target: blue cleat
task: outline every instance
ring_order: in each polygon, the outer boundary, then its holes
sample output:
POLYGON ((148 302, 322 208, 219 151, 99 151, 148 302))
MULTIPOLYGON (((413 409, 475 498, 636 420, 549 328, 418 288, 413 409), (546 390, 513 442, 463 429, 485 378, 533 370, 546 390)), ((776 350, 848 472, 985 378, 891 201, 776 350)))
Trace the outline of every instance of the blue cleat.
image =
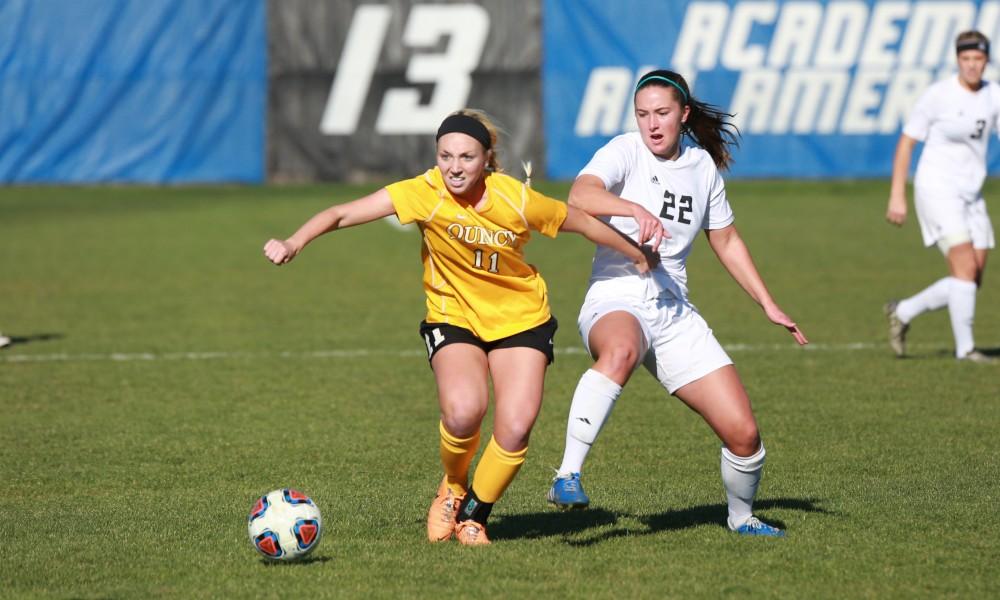
POLYGON ((762 522, 752 515, 745 523, 735 530, 735 533, 746 536, 784 537, 786 533, 782 530, 762 522))
POLYGON ((547 494, 547 501, 555 505, 561 509, 583 509, 588 507, 589 503, 589 498, 583 489, 580 480, 580 473, 572 473, 568 475, 561 477, 557 475, 550 489, 547 494))

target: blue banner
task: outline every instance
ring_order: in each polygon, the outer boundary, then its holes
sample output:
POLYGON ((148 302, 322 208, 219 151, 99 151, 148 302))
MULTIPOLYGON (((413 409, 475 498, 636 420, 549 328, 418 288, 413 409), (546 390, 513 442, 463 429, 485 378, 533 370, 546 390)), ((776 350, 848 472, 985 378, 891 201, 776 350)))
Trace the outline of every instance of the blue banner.
MULTIPOLYGON (((543 89, 548 175, 557 179, 573 178, 596 150, 616 134, 636 128, 632 111, 632 89, 639 75, 653 68, 670 68, 687 78, 696 97, 736 115, 735 120, 743 135, 741 147, 735 152, 734 177, 889 177, 897 138, 913 104, 930 83, 955 73, 954 39, 961 30, 978 29, 996 43, 1000 27, 1000 1, 911 2, 903 1, 741 1, 545 0, 543 26, 543 89)), ((990 173, 1000 172, 1000 148, 994 142, 990 154, 990 173)), ((985 77, 994 81, 997 71, 991 64, 985 77)))
POLYGON ((264 0, 5 0, 0 3, 0 182, 17 183, 50 182, 127 182, 166 183, 222 181, 257 182, 264 180, 264 137, 267 84, 266 61, 266 8, 264 0))

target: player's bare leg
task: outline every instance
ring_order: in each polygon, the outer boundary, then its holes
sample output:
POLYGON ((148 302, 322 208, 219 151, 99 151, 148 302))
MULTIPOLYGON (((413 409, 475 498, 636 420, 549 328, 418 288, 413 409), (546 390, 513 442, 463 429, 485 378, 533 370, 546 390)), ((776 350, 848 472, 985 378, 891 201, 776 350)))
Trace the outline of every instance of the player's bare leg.
POLYGON ((494 433, 477 466, 469 492, 460 504, 457 519, 456 538, 462 543, 468 545, 481 545, 490 543, 486 533, 486 524, 493 507, 519 471, 525 460, 530 434, 540 409, 547 358, 541 351, 526 346, 491 350, 488 360, 493 382, 495 402, 494 433))
POLYGON ((589 504, 589 498, 583 489, 580 479, 583 463, 607 420, 624 386, 645 353, 645 338, 637 319, 628 311, 613 311, 601 317, 589 332, 588 345, 596 360, 594 365, 581 376, 573 397, 567 422, 567 431, 563 459, 547 495, 547 501, 563 509, 585 509, 589 504))
POLYGON ((759 483, 765 456, 765 451, 760 439, 757 424, 752 412, 750 400, 734 366, 728 365, 711 372, 707 375, 676 390, 675 395, 704 418, 723 443, 721 462, 722 477, 727 496, 728 508, 728 524, 731 530, 746 535, 757 535, 779 537, 785 535, 782 531, 759 521, 752 513, 752 507, 759 483))
POLYGON ((985 253, 974 248, 971 242, 965 242, 948 248, 947 259, 952 278, 952 283, 949 289, 948 310, 955 342, 956 358, 973 362, 993 362, 992 358, 985 355, 975 349, 973 330, 977 289, 982 276, 981 265, 985 264, 985 253))
POLYGON ((457 343, 445 346, 436 352, 431 364, 437 384, 439 404, 441 412, 440 433, 440 453, 445 473, 429 510, 427 524, 428 539, 432 541, 445 541, 451 537, 455 529, 458 506, 466 494, 469 466, 478 448, 480 426, 488 407, 488 365, 485 353, 474 345, 457 343))

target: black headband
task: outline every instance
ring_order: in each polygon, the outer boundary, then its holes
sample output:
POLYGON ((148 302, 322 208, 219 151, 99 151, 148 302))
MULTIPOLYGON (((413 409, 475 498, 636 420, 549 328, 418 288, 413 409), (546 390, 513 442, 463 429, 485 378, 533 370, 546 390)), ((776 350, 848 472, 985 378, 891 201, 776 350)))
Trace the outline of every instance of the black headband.
POLYGON ((450 133, 462 133, 471 137, 480 142, 485 149, 491 149, 491 138, 488 130, 480 121, 473 117, 463 114, 453 114, 444 119, 437 132, 436 139, 438 140, 444 135, 450 133))
POLYGON ((956 45, 956 53, 960 53, 967 50, 978 50, 984 52, 988 57, 989 53, 989 43, 985 41, 973 40, 962 43, 956 45))

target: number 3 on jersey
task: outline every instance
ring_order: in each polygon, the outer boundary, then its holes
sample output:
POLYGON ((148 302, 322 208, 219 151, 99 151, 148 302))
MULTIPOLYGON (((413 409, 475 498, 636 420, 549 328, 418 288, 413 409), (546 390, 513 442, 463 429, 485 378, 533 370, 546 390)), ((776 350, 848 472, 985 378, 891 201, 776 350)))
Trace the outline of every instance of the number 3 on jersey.
MULTIPOLYGON (((498 273, 498 269, 499 253, 495 252, 491 252, 488 257, 489 266, 486 270, 491 273, 498 273)), ((483 257, 484 251, 481 249, 474 250, 475 257, 474 262, 474 266, 480 269, 484 269, 483 257)))
POLYGON ((970 135, 970 139, 981 139, 983 135, 985 129, 986 121, 982 119, 978 119, 976 122, 976 132, 970 135))
POLYGON ((685 195, 680 197, 679 206, 675 195, 668 190, 664 192, 665 200, 659 216, 671 220, 675 220, 679 223, 684 224, 690 224, 691 220, 686 215, 691 213, 693 209, 692 207, 693 197, 685 195), (678 208, 676 215, 673 211, 678 208))

